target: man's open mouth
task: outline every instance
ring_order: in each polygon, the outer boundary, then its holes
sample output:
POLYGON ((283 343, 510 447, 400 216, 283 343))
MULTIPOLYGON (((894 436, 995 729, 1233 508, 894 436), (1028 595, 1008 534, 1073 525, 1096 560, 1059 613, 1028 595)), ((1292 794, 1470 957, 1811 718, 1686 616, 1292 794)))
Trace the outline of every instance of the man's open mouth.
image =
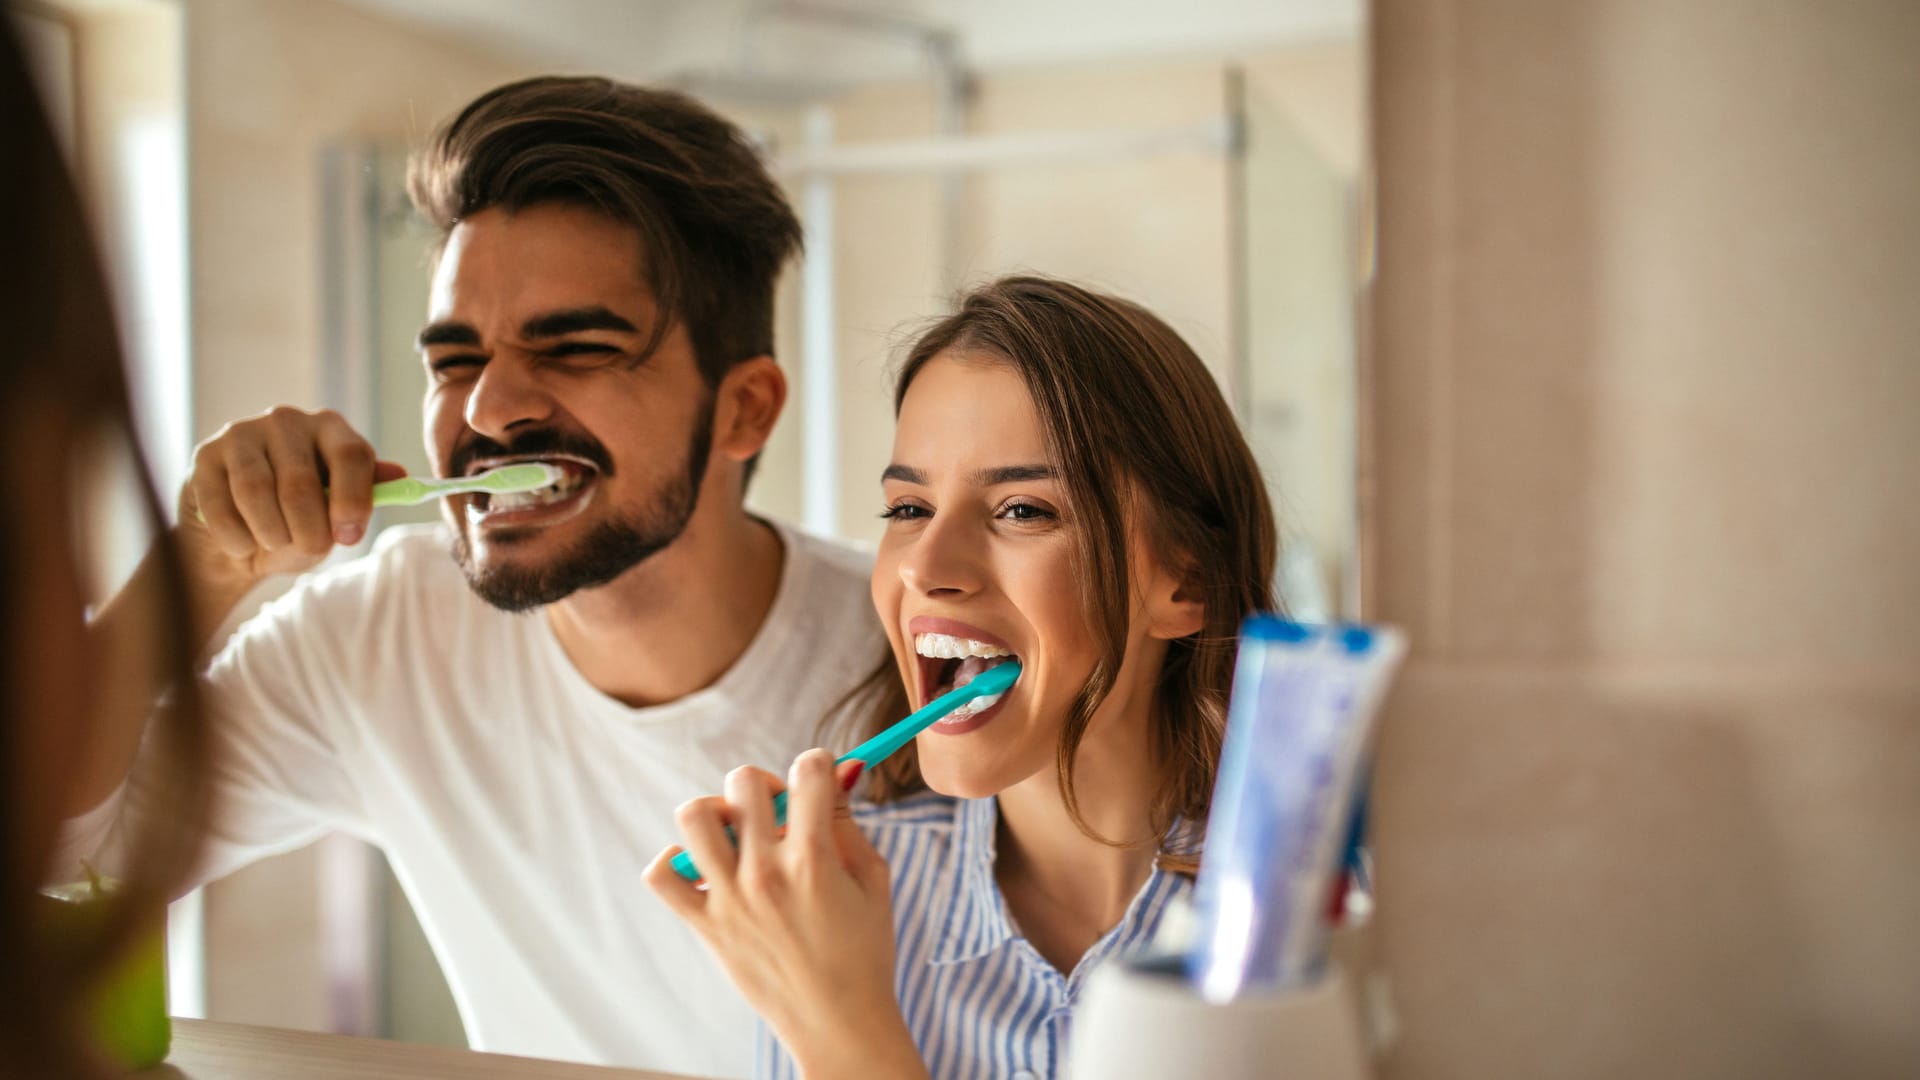
POLYGON ((509 525, 552 524, 577 514, 588 502, 599 476, 598 468, 585 458, 559 454, 478 459, 468 464, 467 475, 511 464, 536 462, 554 466, 562 473, 559 481, 531 492, 509 494, 478 493, 468 496, 465 511, 469 524, 491 527, 509 525))
MULTIPOLYGON (((929 702, 968 683, 990 668, 1019 659, 1011 650, 999 645, 968 638, 936 633, 914 634, 914 646, 917 654, 922 703, 929 702)), ((1005 696, 1001 693, 981 696, 965 703, 948 715, 947 723, 981 714, 994 707, 1005 696)))

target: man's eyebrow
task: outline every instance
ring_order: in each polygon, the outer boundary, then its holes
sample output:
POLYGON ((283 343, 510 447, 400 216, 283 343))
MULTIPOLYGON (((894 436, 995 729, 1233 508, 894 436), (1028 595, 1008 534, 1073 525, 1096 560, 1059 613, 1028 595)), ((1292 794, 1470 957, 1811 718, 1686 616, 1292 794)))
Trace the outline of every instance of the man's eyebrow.
POLYGON ((479 334, 471 325, 453 320, 443 320, 429 324, 419 334, 416 341, 416 348, 423 350, 431 346, 444 345, 461 345, 478 346, 480 342, 479 334))
POLYGON ((889 464, 883 471, 881 478, 882 482, 894 480, 915 484, 925 484, 925 474, 919 470, 910 466, 898 464, 889 464))
POLYGON ((534 317, 522 324, 522 337, 535 340, 558 337, 582 331, 603 330, 638 333, 633 323, 604 306, 590 306, 553 312, 534 317))

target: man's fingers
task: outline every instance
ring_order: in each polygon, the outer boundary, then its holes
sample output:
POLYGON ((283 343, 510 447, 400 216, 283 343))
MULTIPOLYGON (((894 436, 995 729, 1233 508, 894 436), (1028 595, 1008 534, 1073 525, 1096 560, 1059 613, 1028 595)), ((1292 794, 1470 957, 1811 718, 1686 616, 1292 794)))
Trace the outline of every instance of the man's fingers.
POLYGON ((215 458, 210 457, 204 464, 196 468, 188 483, 192 508, 206 528, 211 539, 224 555, 237 560, 250 558, 259 548, 252 531, 235 506, 225 465, 215 458))
POLYGON ((281 509, 278 483, 264 444, 252 438, 236 439, 225 447, 222 456, 230 498, 239 515, 245 522, 255 544, 269 551, 277 551, 290 545, 292 538, 281 509))
POLYGON ((292 543, 299 551, 312 556, 323 556, 331 550, 333 543, 319 461, 316 455, 312 429, 304 415, 286 415, 276 410, 275 421, 267 426, 264 440, 274 475, 282 519, 286 522, 292 543))
POLYGON ((372 487, 375 481, 376 461, 373 447, 337 414, 326 411, 318 416, 314 442, 327 477, 327 514, 332 542, 348 546, 357 543, 364 534, 372 512, 372 487))
POLYGON ((375 483, 379 483, 402 478, 408 475, 406 467, 400 463, 378 459, 375 464, 373 478, 375 483))

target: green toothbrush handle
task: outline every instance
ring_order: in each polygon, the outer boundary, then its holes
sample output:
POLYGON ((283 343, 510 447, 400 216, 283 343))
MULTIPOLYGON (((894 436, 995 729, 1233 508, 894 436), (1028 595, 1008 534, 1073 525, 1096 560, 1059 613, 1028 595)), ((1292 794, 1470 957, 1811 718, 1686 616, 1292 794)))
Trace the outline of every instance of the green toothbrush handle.
POLYGON ((417 478, 409 476, 372 485, 372 503, 373 507, 416 505, 433 497, 438 493, 433 486, 417 478))
MULTIPOLYGON (((377 507, 418 505, 442 493, 438 485, 410 476, 373 484, 371 506, 377 507)), ((204 523, 204 515, 196 508, 194 512, 196 519, 204 523)))

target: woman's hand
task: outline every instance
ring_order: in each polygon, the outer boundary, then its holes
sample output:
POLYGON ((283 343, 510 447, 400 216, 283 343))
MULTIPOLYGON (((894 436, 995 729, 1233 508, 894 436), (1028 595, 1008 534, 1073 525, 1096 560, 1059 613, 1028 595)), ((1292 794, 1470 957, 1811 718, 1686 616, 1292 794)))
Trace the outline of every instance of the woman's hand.
POLYGON ((843 1076, 925 1076, 894 994, 894 947, 888 867, 851 819, 846 794, 863 766, 851 762, 837 770, 824 750, 809 750, 794 761, 786 784, 764 770, 740 767, 727 776, 724 795, 696 799, 680 806, 676 821, 703 876, 704 888, 680 878, 670 865, 678 846, 660 853, 645 872, 649 885, 706 942, 746 1000, 765 1019, 809 1080, 843 1076), (783 788, 789 791, 785 835, 775 827, 772 799, 783 788), (737 849, 725 833, 730 824, 738 840, 737 849))

